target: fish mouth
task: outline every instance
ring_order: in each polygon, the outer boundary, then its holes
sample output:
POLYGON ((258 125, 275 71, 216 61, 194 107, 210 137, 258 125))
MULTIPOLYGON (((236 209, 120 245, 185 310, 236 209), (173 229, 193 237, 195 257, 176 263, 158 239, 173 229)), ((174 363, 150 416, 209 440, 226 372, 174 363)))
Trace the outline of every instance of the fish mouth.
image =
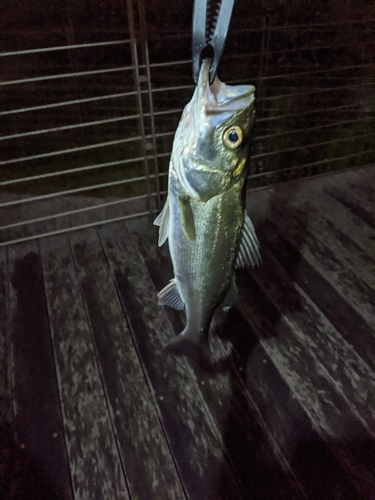
POLYGON ((205 59, 202 63, 197 86, 198 96, 198 107, 204 110, 206 114, 227 112, 232 113, 243 109, 250 106, 255 97, 255 87, 252 85, 240 85, 232 86, 221 82, 217 74, 211 86, 209 82, 209 72, 211 64, 211 59, 205 59))

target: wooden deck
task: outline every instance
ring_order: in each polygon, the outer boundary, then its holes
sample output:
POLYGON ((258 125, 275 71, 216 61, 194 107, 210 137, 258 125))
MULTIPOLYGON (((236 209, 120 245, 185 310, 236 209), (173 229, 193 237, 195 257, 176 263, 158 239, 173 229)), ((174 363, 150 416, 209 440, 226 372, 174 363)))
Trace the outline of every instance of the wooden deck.
POLYGON ((22 500, 213 499, 375 499, 375 230, 374 209, 375 167, 298 181, 250 193, 247 205, 261 243, 263 263, 261 269, 239 271, 237 279, 241 297, 238 306, 230 311, 211 341, 212 364, 207 365, 165 355, 161 347, 183 328, 184 314, 156 306, 156 293, 173 275, 166 247, 157 248, 157 230, 149 218, 119 223, 1 249, 0 353, 1 427, 1 498, 22 500))

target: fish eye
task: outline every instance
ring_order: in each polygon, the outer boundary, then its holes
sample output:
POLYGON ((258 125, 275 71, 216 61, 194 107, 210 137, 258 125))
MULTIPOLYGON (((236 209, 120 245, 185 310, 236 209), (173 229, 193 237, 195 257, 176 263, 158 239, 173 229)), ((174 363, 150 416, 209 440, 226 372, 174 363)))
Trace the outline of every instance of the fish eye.
POLYGON ((242 143, 243 141, 243 133, 242 129, 238 126, 232 126, 224 130, 222 138, 225 146, 230 149, 235 149, 239 147, 242 143))

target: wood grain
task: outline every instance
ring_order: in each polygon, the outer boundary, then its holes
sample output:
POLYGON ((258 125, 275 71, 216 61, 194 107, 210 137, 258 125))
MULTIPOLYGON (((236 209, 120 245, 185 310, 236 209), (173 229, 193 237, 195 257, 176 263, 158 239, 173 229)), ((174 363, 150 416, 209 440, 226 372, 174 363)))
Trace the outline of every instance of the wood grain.
POLYGON ((8 454, 9 498, 30 498, 41 499, 50 498, 73 499, 70 474, 64 435, 53 352, 51 341, 41 263, 36 242, 9 247, 9 268, 10 282, 9 297, 11 365, 14 443, 8 454))
POLYGON ((131 498, 154 499, 181 499, 185 497, 158 415, 154 398, 146 379, 110 273, 108 266, 95 230, 89 230, 71 237, 71 241, 81 287, 94 338, 96 354, 98 358, 106 394, 111 410, 118 445, 125 470, 131 498))
POLYGON ((66 440, 75 498, 104 499, 102 498, 125 499, 129 498, 128 492, 121 465, 95 353, 76 274, 67 238, 62 236, 41 240, 41 251, 48 307, 56 364, 66 440))
POLYGON ((173 334, 169 323, 162 309, 156 306, 156 294, 140 256, 124 224, 111 224, 100 229, 100 236, 113 273, 118 291, 135 340, 138 352, 157 400, 163 425, 181 477, 189 498, 194 499, 202 498, 223 499, 241 498, 239 486, 225 455, 224 446, 221 435, 215 426, 206 403, 201 393, 200 382, 185 359, 178 359, 164 354, 162 348, 173 334))

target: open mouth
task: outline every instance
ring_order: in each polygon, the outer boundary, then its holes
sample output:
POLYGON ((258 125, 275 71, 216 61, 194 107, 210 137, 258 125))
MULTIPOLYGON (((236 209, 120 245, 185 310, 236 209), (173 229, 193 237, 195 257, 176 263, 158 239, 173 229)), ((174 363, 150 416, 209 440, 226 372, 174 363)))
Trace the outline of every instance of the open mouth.
POLYGON ((230 112, 235 112, 250 106, 255 97, 254 98, 255 87, 252 85, 243 85, 231 86, 221 82, 216 74, 213 84, 209 86, 209 80, 210 60, 207 59, 202 62, 201 70, 197 86, 198 90, 198 100, 207 113, 230 112))

